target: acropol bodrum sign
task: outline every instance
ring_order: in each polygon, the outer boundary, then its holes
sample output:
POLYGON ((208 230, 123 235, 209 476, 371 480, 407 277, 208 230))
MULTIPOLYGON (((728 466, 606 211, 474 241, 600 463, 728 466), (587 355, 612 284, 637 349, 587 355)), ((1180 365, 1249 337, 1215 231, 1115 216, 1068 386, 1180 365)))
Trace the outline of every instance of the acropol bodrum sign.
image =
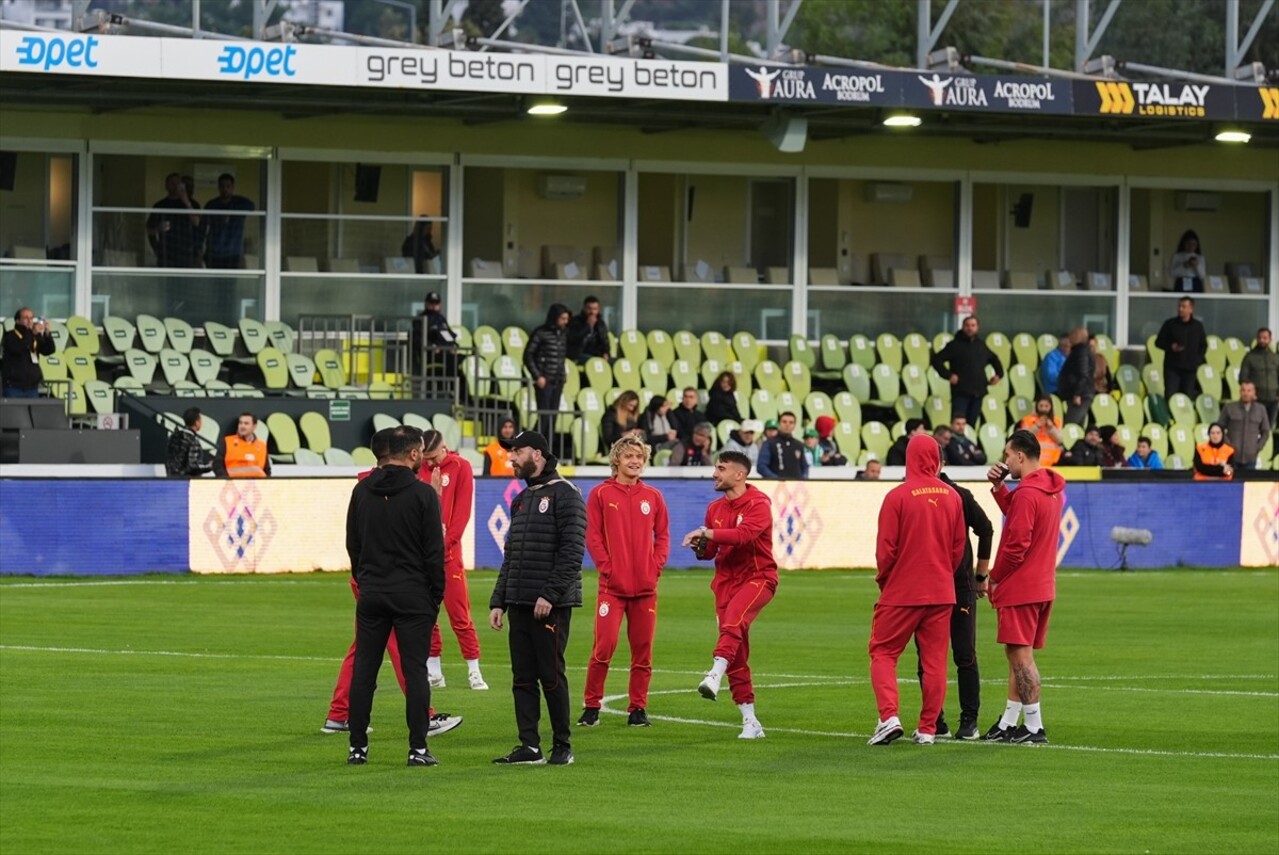
POLYGON ((729 86, 730 100, 797 104, 810 103, 840 103, 870 106, 893 106, 900 103, 900 85, 889 72, 812 68, 789 68, 777 66, 748 66, 732 66, 729 86))

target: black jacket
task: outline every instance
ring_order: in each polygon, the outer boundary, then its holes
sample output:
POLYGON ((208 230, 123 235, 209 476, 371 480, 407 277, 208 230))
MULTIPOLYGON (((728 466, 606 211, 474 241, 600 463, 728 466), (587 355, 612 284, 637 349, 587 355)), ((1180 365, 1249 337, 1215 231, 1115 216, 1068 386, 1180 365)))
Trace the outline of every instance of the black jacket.
POLYGON ((524 354, 524 362, 533 378, 544 377, 550 384, 562 384, 565 379, 565 360, 567 352, 567 338, 565 330, 558 328, 556 323, 560 315, 568 311, 564 305, 556 303, 550 307, 545 324, 535 329, 531 335, 524 354))
POLYGON ((987 393, 988 381, 984 370, 987 365, 992 366, 996 375, 1002 377, 1004 370, 1000 361, 979 336, 969 337, 961 332, 933 357, 930 364, 944 378, 948 379, 954 373, 959 379, 953 390, 957 394, 970 397, 982 397, 987 393))
POLYGON ((912 435, 903 435, 894 442, 887 453, 884 463, 890 466, 906 466, 906 455, 907 447, 912 435))
POLYGON ((34 354, 49 355, 55 352, 57 346, 49 333, 38 335, 25 327, 16 326, 3 335, 3 385, 27 390, 37 388, 42 380, 42 373, 39 364, 31 359, 34 354))
POLYGON ((690 410, 681 405, 670 409, 667 415, 672 427, 678 434, 678 439, 687 447, 691 447, 693 430, 697 424, 710 421, 705 414, 695 408, 690 410))
MULTIPOLYGON (((978 546, 976 556, 978 560, 989 560, 992 550, 993 526, 989 518, 969 490, 955 483, 943 471, 938 477, 958 493, 963 503, 965 524, 978 538, 978 546)), ((955 574, 956 591, 971 591, 973 583, 974 555, 970 539, 966 538, 964 555, 955 574)))
POLYGON ((490 602, 490 608, 505 609, 511 606, 533 606, 539 598, 544 598, 555 607, 578 607, 582 605, 581 573, 585 539, 586 515, 584 502, 576 487, 562 478, 553 467, 528 481, 528 486, 511 503, 509 524, 503 562, 490 602))
POLYGON ((952 438, 945 448, 945 457, 948 465, 968 466, 973 465, 984 465, 987 461, 985 453, 978 445, 967 438, 958 434, 952 434, 952 438))
POLYGON ((1090 398, 1095 395, 1094 372, 1094 362, 1091 349, 1087 343, 1083 342, 1073 347, 1062 368, 1058 381, 1058 396, 1064 401, 1068 402, 1075 397, 1090 398))
POLYGON ((723 390, 716 386, 709 390, 706 416, 706 420, 716 425, 727 419, 739 422, 743 420, 739 410, 737 400, 734 392, 723 390))
POLYGON ((200 438, 188 427, 183 426, 170 436, 166 451, 166 475, 173 477, 196 477, 212 471, 212 467, 208 459, 208 455, 201 446, 200 438))
POLYGON ((1169 369, 1182 373, 1194 373, 1204 361, 1207 347, 1205 328, 1199 320, 1192 317, 1188 322, 1182 322, 1179 317, 1173 317, 1164 322, 1156 338, 1156 346, 1165 350, 1165 370, 1169 369), (1171 351, 1170 346, 1175 343, 1182 345, 1183 350, 1177 352, 1171 351))
POLYGON ((1105 457, 1103 445, 1091 446, 1083 439, 1079 439, 1060 463, 1072 466, 1095 466, 1100 467, 1105 465, 1105 457))
POLYGON ((566 331, 567 347, 567 357, 576 361, 582 361, 591 357, 605 357, 609 355, 609 340, 608 327, 602 317, 597 318, 594 330, 587 325, 584 313, 580 313, 571 319, 566 331))
POLYGON ((435 490, 417 477, 416 473, 404 466, 388 465, 374 471, 354 487, 348 510, 346 543, 354 577, 361 591, 388 594, 428 594, 437 606, 443 601, 445 583, 443 526, 439 501, 435 490))

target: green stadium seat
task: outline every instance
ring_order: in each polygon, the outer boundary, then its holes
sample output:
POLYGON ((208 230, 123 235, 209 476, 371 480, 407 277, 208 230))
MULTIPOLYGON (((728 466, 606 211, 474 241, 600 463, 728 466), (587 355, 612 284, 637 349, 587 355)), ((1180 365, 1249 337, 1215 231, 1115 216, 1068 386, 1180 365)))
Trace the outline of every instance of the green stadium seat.
POLYGON ((482 471, 485 461, 483 453, 473 448, 463 447, 457 451, 460 457, 471 465, 473 472, 482 471))
POLYGON ((109 414, 114 412, 115 393, 110 384, 100 380, 92 379, 82 385, 89 408, 96 414, 109 414))
POLYGON ((860 425, 840 420, 836 425, 833 433, 833 437, 839 450, 847 459, 851 465, 858 460, 861 452, 861 444, 860 425))
POLYGON ((862 444, 874 457, 882 462, 886 459, 887 453, 892 444, 892 439, 889 431, 881 422, 873 421, 863 424, 861 434, 862 444))
POLYGON ((933 427, 951 423, 951 403, 936 396, 930 396, 925 399, 924 406, 924 416, 933 427))
POLYGON ((1085 430, 1083 426, 1070 422, 1066 422, 1062 427, 1063 447, 1063 451, 1067 451, 1085 436, 1085 430))
POLYGON ((1034 412, 1034 399, 1019 395, 1014 395, 1009 401, 1007 407, 1012 425, 1018 425, 1022 419, 1034 412))
POLYGON ((1189 397, 1183 393, 1176 393, 1167 401, 1174 425, 1190 428, 1197 423, 1197 415, 1193 403, 1189 397))
MULTIPOLYGON (((697 387, 701 384, 701 379, 692 363, 683 359, 678 359, 670 364, 670 374, 672 382, 675 386, 680 388, 697 387)), ((714 383, 713 377, 710 385, 714 383)))
POLYGON ((1167 433, 1171 453, 1185 460, 1189 464, 1193 459, 1195 451, 1195 443, 1193 427, 1180 424, 1174 424, 1167 433))
POLYGON ((602 395, 595 389, 588 387, 579 391, 576 401, 576 408, 582 412, 584 417, 593 421, 598 425, 601 419, 606 406, 602 395))
MULTIPOLYGON (((221 426, 214 418, 202 418, 200 427, 197 434, 203 441, 202 448, 211 453, 216 449, 219 442, 223 439, 221 426)), ((264 442, 269 442, 270 434, 264 420, 260 420, 255 429, 255 434, 264 442)), ((180 416, 175 416, 178 426, 182 426, 183 422, 180 416)))
POLYGON ((619 338, 619 347, 623 356, 634 364, 639 366, 648 356, 647 340, 644 334, 634 329, 621 331, 619 338))
POLYGON ((835 417, 834 406, 830 396, 823 392, 813 391, 804 398, 803 405, 809 425, 813 423, 817 417, 824 415, 835 417))
POLYGON ((1139 435, 1136 428, 1130 425, 1124 424, 1120 424, 1116 429, 1114 440, 1124 447, 1126 457, 1136 451, 1136 443, 1139 435))
POLYGON ((999 428, 1001 432, 1006 432, 1008 426, 1007 419, 1007 409, 1004 401, 993 395, 988 394, 982 399, 980 410, 983 425, 993 425, 999 428))
POLYGON ((1195 406, 1201 424, 1210 424, 1214 422, 1219 422, 1221 418, 1221 408, 1220 399, 1216 398, 1211 395, 1205 393, 1198 396, 1195 406))
POLYGON ((876 340, 876 350, 879 356, 879 363, 891 366, 895 372, 900 372, 903 365, 903 352, 900 340, 890 332, 880 333, 876 340))
POLYGON ((583 464, 597 461, 601 458, 600 449, 600 440, 598 423, 578 416, 573 420, 570 432, 573 446, 575 460, 583 464))
POLYGON ((1104 333, 1097 333, 1095 336, 1097 348, 1096 352, 1102 355, 1106 362, 1108 370, 1114 373, 1119 368, 1120 360, 1120 353, 1109 336, 1104 333))
POLYGON ((796 416, 797 421, 802 418, 802 400, 792 392, 788 390, 778 393, 775 397, 779 418, 782 413, 790 412, 796 416))
POLYGON ((616 388, 638 392, 642 387, 638 365, 623 357, 613 361, 613 372, 616 388))
POLYGON ((1004 449, 1007 437, 1004 429, 999 424, 985 423, 978 429, 978 441, 988 460, 993 461, 1003 460, 1004 455, 1004 449))
POLYGON ((1165 458, 1168 453, 1168 437, 1166 429, 1159 424, 1153 423, 1144 426, 1139 436, 1144 436, 1150 439, 1152 450, 1159 453, 1161 458, 1165 458))
POLYGON ((1205 363, 1210 366, 1219 374, 1223 372, 1228 361, 1222 338, 1210 333, 1206 338, 1205 363))
POLYGON ((925 372, 928 380, 929 388, 931 394, 948 402, 952 399, 952 388, 947 378, 943 378, 937 371, 930 367, 925 372))
MULTIPOLYGON (((997 398, 1002 402, 1006 402, 1010 396, 1011 392, 1011 385, 1009 376, 1005 368, 1005 373, 1001 376, 1000 381, 987 387, 987 394, 992 395, 997 398)), ((993 379, 993 368, 987 365, 986 372, 989 379, 993 379)))
POLYGON ((583 364, 583 373, 588 386, 593 389, 601 395, 609 389, 613 387, 614 381, 613 369, 609 362, 599 357, 591 357, 583 364))
POLYGON ((208 349, 223 360, 229 359, 235 355, 236 334, 234 330, 224 325, 211 321, 206 321, 203 326, 208 349))
POLYGON ((1015 335, 1011 338, 1012 351, 1017 363, 1026 367, 1032 374, 1037 368, 1040 358, 1038 344, 1034 336, 1023 332, 1015 335))
POLYGON ((788 390, 801 400, 805 398, 812 389, 812 379, 809 366, 800 361, 792 360, 782 367, 782 373, 788 390))
POLYGON ((778 365, 770 360, 763 360, 755 367, 754 374, 758 388, 766 390, 774 396, 787 388, 786 379, 778 365))
POLYGON ((189 356, 194 346, 195 340, 193 328, 187 321, 176 317, 165 317, 162 322, 165 329, 169 347, 178 352, 189 356))
POLYGON ((1162 368, 1159 366, 1148 364, 1142 369, 1142 378, 1144 389, 1146 395, 1164 396, 1165 389, 1162 368))
POLYGON ((61 357, 66 366, 69 378, 74 382, 83 385, 89 381, 97 379, 96 369, 93 357, 77 346, 72 346, 67 348, 62 352, 61 357))
POLYGON ((1095 423, 1099 426, 1117 426, 1120 421, 1120 413, 1118 405, 1114 398, 1106 394, 1099 394, 1093 398, 1090 409, 1095 423))
POLYGON ((827 334, 822 336, 820 343, 821 363, 824 374, 818 375, 824 378, 836 379, 840 377, 844 368, 848 361, 848 353, 840 339, 835 334, 827 334))
POLYGON ((517 362, 522 364, 528 341, 528 333, 520 326, 508 326, 502 330, 501 339, 504 353, 510 356, 517 362))
POLYGON ((336 391, 342 390, 347 384, 347 376, 345 368, 338 354, 333 349, 322 349, 315 352, 313 357, 316 367, 321 378, 322 384, 325 388, 336 391))
POLYGON ((986 335, 986 345, 996 356, 1004 367, 1005 373, 1011 363, 1012 349, 1011 342, 1002 332, 994 331, 986 335))
POLYGON ((359 447, 352 450, 350 454, 354 465, 365 466, 376 466, 377 460, 372 450, 366 447, 359 447))
POLYGON ((1149 363, 1162 370, 1164 359, 1164 351, 1160 348, 1156 346, 1157 335, 1151 335, 1147 338, 1146 347, 1149 363))
POLYGON ((799 362, 807 366, 810 370, 816 366, 816 354, 805 336, 801 335, 790 335, 789 340, 789 361, 799 362))
POLYGON ((732 351, 731 344, 727 338, 717 331, 708 331, 701 336, 701 345, 704 359, 713 359, 718 361, 722 364, 726 364, 734 360, 735 356, 732 351))
POLYGON ((860 401, 849 391, 840 391, 833 397, 832 402, 837 418, 842 422, 856 422, 859 431, 862 417, 860 401))
POLYGON ((272 462, 293 463, 296 454, 301 447, 301 442, 297 426, 292 417, 285 413, 276 412, 267 415, 266 422, 270 435, 270 445, 275 448, 275 452, 269 455, 272 462))
POLYGON ((78 347, 88 355, 96 359, 101 349, 101 344, 97 328, 89 319, 82 316, 72 316, 66 319, 65 325, 69 335, 68 346, 78 347))
POLYGON ((161 319, 148 314, 142 313, 137 315, 135 319, 138 341, 138 347, 148 353, 158 355, 168 344, 167 331, 161 319))
POLYGON ((1216 399, 1221 400, 1223 388, 1222 372, 1210 364, 1206 363, 1199 366, 1196 374, 1200 392, 1211 396, 1216 399))
POLYGON ((263 376, 263 385, 266 390, 277 392, 282 392, 288 388, 290 380, 290 371, 285 355, 270 345, 259 349, 256 357, 258 366, 263 376))
POLYGON ((180 380, 175 383, 162 388, 155 389, 163 394, 169 394, 176 397, 185 398, 198 398, 207 396, 207 390, 199 384, 191 380, 180 380))
POLYGON ((297 423, 306 442, 306 447, 318 454, 324 454, 332 445, 330 426, 326 417, 318 412, 310 411, 302 414, 297 423))
POLYGON ((1240 372, 1240 366, 1227 365, 1224 375, 1228 392, 1228 400, 1239 400, 1240 372))
POLYGON ((720 446, 724 445, 730 437, 731 432, 739 429, 741 424, 737 421, 732 419, 725 419, 715 426, 718 440, 720 446))
POLYGON ((355 462, 351 453, 335 447, 330 447, 323 452, 322 457, 325 464, 331 466, 354 466, 355 462))
POLYGON ((201 385, 196 381, 191 381, 203 387, 208 397, 232 397, 232 388, 230 384, 225 381, 217 379, 213 379, 201 385))
POLYGON ((732 336, 731 343, 737 361, 741 363, 744 372, 752 372, 763 356, 755 336, 748 331, 739 331, 732 336))
POLYGON ((681 330, 674 333, 672 338, 677 359, 687 361, 696 369, 700 368, 702 357, 702 353, 700 341, 694 333, 686 330, 681 330))
POLYGON ((900 376, 897 369, 887 363, 879 363, 871 372, 876 398, 871 400, 870 404, 881 407, 890 408, 894 405, 901 393, 900 376))
POLYGON ((131 349, 126 354, 126 364, 130 374, 145 387, 150 387, 154 380, 157 363, 156 357, 140 349, 131 349))
MULTIPOLYGON (((311 358, 301 353, 292 352, 283 354, 288 376, 293 388, 300 390, 304 392, 315 386, 316 367, 311 358)), ((280 353, 277 349, 272 348, 275 352, 280 353)))
POLYGON ((1227 367, 1239 368, 1246 353, 1248 348, 1239 338, 1231 336, 1223 340, 1223 349, 1225 353, 1227 367))
POLYGON ((210 382, 218 380, 222 364, 222 359, 206 350, 198 348, 193 348, 188 357, 190 364, 192 378, 198 383, 207 388, 210 382))
POLYGON ((649 330, 646 339, 650 358, 654 359, 665 369, 669 370, 676 357, 673 340, 667 332, 659 329, 649 330))
POLYGON ((462 372, 468 396, 472 400, 488 396, 491 392, 491 373, 488 362, 478 355, 473 354, 464 358, 462 362, 462 372))
POLYGON ((473 331, 473 343, 475 354, 485 361, 489 366, 503 352, 502 339, 497 330, 489 325, 480 325, 473 331))
POLYGON ((163 348, 158 355, 158 362, 165 381, 168 385, 173 386, 179 382, 189 380, 190 364, 188 356, 174 349, 163 348))
POLYGON ((406 412, 401 421, 402 424, 424 431, 434 429, 432 423, 428 417, 412 412, 406 412))
POLYGON ((440 413, 431 418, 434 428, 442 433, 445 445, 451 449, 459 449, 462 444, 462 431, 461 426, 450 414, 440 413))
POLYGON ((922 370, 928 367, 931 357, 931 349, 927 338, 919 333, 913 332, 906 335, 902 340, 902 347, 905 354, 905 366, 915 366, 922 370))
POLYGON ((1052 334, 1046 333, 1040 335, 1037 339, 1037 347, 1040 361, 1059 346, 1059 336, 1052 334))
POLYGON ((1119 413, 1119 419, 1122 424, 1139 427, 1145 422, 1145 416, 1142 397, 1133 393, 1124 393, 1119 399, 1118 403, 1119 413))
POLYGON ((524 371, 522 363, 510 354, 503 353, 491 365, 492 384, 493 394, 498 398, 504 400, 510 400, 515 393, 524 383, 524 371))
POLYGON ((1015 397, 1023 397, 1033 400, 1036 395, 1036 381, 1033 369, 1022 363, 1018 363, 1007 369, 1006 378, 1011 387, 1011 395, 1015 397))
POLYGON ((146 390, 145 386, 129 373, 115 378, 112 384, 117 393, 117 397, 123 394, 138 397, 146 396, 146 390))
POLYGON ((868 404, 871 399, 871 386, 870 369, 865 368, 857 362, 851 362, 844 367, 843 377, 846 388, 860 404, 868 404))
MULTIPOLYGON (((739 360, 735 360, 727 366, 727 370, 732 373, 737 383, 737 390, 744 392, 748 397, 754 386, 754 380, 753 375, 747 371, 739 360)), ((715 378, 706 384, 708 391, 715 378)))
POLYGON ((289 462, 295 465, 304 466, 323 466, 327 463, 321 455, 305 447, 299 447, 293 453, 289 462))
POLYGON ((923 402, 907 394, 899 396, 894 405, 894 410, 897 415, 899 420, 903 422, 908 419, 917 418, 923 419, 924 415, 923 402))
POLYGON ((902 385, 905 392, 918 400, 923 401, 929 397, 928 381, 925 373, 927 367, 908 362, 903 368, 901 374, 902 385))
POLYGON ((939 332, 932 338, 932 347, 933 353, 939 353, 954 337, 953 333, 945 332, 939 332))
POLYGON ((1121 393, 1127 394, 1131 393, 1139 397, 1145 393, 1141 378, 1141 372, 1134 366, 1129 364, 1119 365, 1117 370, 1113 372, 1116 383, 1121 393))
POLYGON ((578 392, 581 387, 581 371, 579 366, 571 360, 565 359, 565 378, 562 393, 569 401, 575 400, 578 392))
POLYGON ((270 338, 265 325, 261 322, 251 318, 241 318, 238 325, 241 343, 250 357, 256 357, 259 352, 270 345, 270 338))
POLYGON ((775 394, 767 389, 761 387, 754 390, 751 395, 749 408, 751 415, 755 418, 763 421, 774 420, 778 418, 778 408, 775 394))
POLYGON ((849 356, 852 363, 861 366, 868 374, 878 362, 873 344, 865 335, 856 334, 849 338, 849 356))
POLYGON ((402 423, 393 416, 385 413, 374 413, 372 417, 372 427, 374 433, 387 429, 397 427, 402 423))
POLYGON ((646 359, 638 365, 642 388, 655 392, 664 392, 668 385, 668 373, 656 359, 646 359))
POLYGON ((123 317, 115 316, 105 316, 103 320, 103 331, 106 345, 101 348, 97 360, 106 364, 123 365, 126 352, 135 346, 136 338, 136 329, 133 324, 123 317))
MULTIPOLYGON (((48 329, 49 333, 55 344, 55 352, 60 353, 71 343, 71 336, 66 324, 53 319, 47 319, 48 329)), ((13 323, 12 315, 5 320, 5 332, 11 331, 13 323)))
POLYGON ((264 325, 271 345, 281 352, 287 355, 295 352, 296 342, 296 335, 291 326, 284 321, 266 321, 264 325))

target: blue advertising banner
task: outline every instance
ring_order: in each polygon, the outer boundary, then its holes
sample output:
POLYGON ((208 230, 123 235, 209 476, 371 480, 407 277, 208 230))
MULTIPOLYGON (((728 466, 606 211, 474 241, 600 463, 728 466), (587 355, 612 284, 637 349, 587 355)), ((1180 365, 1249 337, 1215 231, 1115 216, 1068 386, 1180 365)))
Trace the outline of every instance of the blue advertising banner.
POLYGON ((149 573, 179 573, 188 571, 188 481, 96 480, 0 480, 0 575, 135 575, 149 573))

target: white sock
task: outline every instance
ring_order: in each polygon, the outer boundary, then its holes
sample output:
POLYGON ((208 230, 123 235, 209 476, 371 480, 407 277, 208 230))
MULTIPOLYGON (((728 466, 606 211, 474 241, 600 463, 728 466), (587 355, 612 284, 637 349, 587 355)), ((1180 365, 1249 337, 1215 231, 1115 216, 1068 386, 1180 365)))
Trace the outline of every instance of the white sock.
POLYGON ((428 671, 430 675, 437 677, 442 676, 441 657, 428 657, 427 661, 428 671))
POLYGON ((1032 733, 1038 732, 1043 730, 1043 725, 1040 708, 1040 704, 1038 702, 1031 704, 1026 704, 1023 708, 1026 729, 1032 733))
POLYGON ((747 722, 755 720, 755 712, 753 703, 744 703, 738 705, 743 717, 743 721, 747 722))
POLYGON ((727 660, 721 657, 714 657, 711 673, 720 678, 722 678, 725 674, 729 664, 727 660))
POLYGON ((1006 708, 1000 722, 1000 727, 1005 729, 1017 727, 1018 719, 1024 707, 1019 701, 1007 700, 1006 708))
POLYGON ((468 672, 473 675, 480 674, 480 665, 478 659, 466 659, 466 664, 468 668, 468 672))

